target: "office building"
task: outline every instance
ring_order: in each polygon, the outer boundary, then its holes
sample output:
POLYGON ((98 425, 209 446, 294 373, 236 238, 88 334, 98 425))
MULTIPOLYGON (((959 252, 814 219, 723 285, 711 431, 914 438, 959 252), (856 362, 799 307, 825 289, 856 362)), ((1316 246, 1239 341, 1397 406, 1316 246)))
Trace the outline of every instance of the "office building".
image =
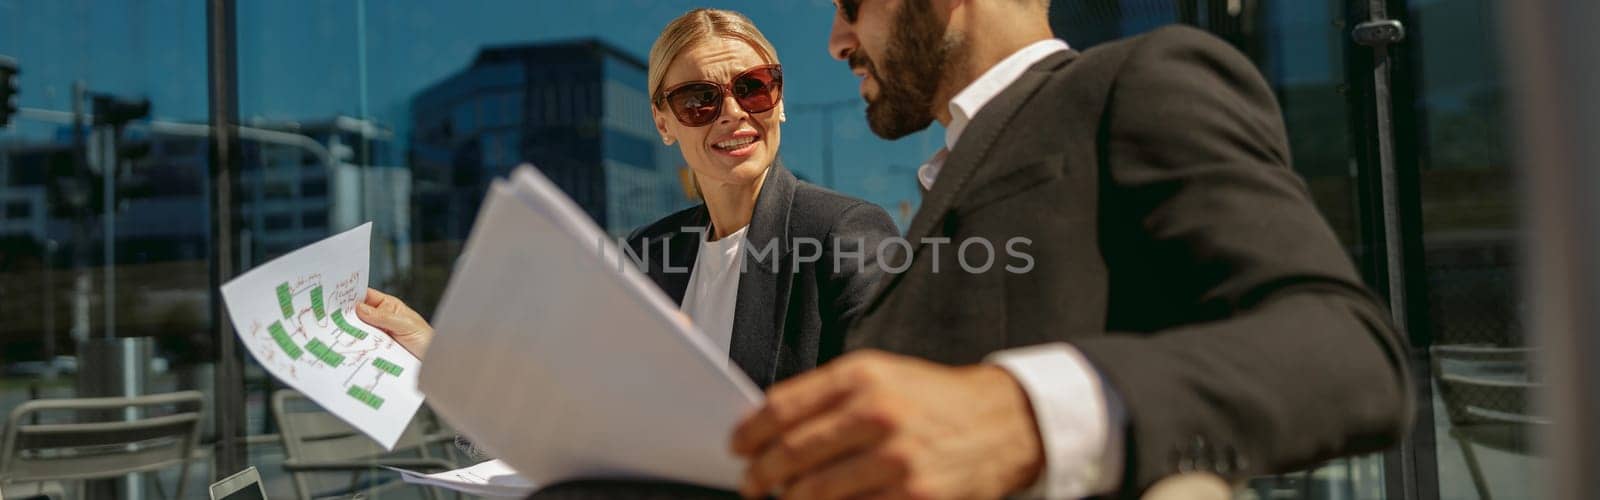
POLYGON ((489 183, 523 162, 532 163, 576 201, 602 228, 618 236, 686 205, 674 167, 677 155, 659 144, 650 116, 643 60, 598 40, 575 41, 481 48, 468 67, 420 92, 412 101, 411 162, 415 178, 415 219, 420 241, 464 240, 489 183))

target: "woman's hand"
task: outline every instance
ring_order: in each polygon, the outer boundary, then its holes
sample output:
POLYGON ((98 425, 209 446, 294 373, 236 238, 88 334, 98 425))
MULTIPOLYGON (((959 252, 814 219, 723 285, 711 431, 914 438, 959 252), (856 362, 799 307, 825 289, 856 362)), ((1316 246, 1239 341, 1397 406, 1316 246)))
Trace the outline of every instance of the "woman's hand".
POLYGON ((357 305, 356 310, 358 317, 368 324, 380 329, 418 358, 422 358, 434 334, 432 327, 417 313, 398 298, 369 288, 363 303, 357 305))

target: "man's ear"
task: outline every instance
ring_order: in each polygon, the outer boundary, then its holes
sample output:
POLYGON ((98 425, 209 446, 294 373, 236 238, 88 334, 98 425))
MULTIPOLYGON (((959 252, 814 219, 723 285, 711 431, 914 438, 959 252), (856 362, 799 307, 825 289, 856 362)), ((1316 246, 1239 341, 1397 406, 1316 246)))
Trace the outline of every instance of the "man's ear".
POLYGON ((652 117, 657 131, 665 145, 670 145, 674 143, 675 139, 668 129, 666 120, 668 119, 663 112, 652 105, 652 117))

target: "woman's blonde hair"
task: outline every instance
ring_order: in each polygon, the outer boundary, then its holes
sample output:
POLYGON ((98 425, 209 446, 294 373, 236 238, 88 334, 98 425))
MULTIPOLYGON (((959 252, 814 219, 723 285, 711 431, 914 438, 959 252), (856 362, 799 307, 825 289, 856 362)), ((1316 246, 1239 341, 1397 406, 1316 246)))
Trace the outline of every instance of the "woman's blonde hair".
POLYGON ((649 55, 647 75, 647 90, 654 106, 656 102, 657 94, 663 86, 668 67, 680 53, 698 44, 716 37, 728 38, 747 42, 768 63, 778 63, 776 49, 747 17, 735 11, 719 9, 698 8, 688 12, 668 23, 652 46, 649 55))
MULTIPOLYGON (((663 86, 667 71, 674 60, 684 51, 708 40, 719 37, 743 41, 748 44, 769 64, 778 62, 777 51, 750 19, 738 12, 723 9, 697 8, 687 12, 667 24, 652 46, 649 54, 647 74, 647 90, 652 105, 659 108, 658 93, 663 86)), ((702 199, 702 194, 692 168, 688 168, 683 176, 691 199, 702 199)))

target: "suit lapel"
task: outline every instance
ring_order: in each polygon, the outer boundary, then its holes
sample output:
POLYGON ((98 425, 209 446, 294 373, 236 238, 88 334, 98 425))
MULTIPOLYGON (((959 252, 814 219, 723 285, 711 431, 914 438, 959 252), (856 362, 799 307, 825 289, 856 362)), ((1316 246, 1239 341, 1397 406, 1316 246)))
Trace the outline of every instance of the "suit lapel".
MULTIPOLYGON (((976 172, 985 165, 995 144, 1023 104, 1035 94, 1053 71, 1075 58, 1078 52, 1069 51, 1053 54, 1034 64, 1010 85, 982 107, 978 114, 972 118, 954 149, 950 151, 931 189, 924 194, 923 200, 906 233, 906 239, 913 244, 913 254, 905 257, 901 245, 892 246, 894 253, 887 262, 891 266, 904 263, 907 258, 914 260, 921 251, 921 239, 937 231, 959 195, 976 172)), ((885 279, 881 280, 866 310, 870 313, 899 282, 905 273, 890 273, 885 279)))
POLYGON ((785 330, 784 325, 792 279, 787 253, 790 243, 788 232, 790 214, 797 181, 791 173, 779 163, 774 163, 767 174, 746 234, 747 250, 739 280, 729 357, 763 390, 774 382, 777 359, 785 330), (775 253, 764 255, 761 261, 751 251, 763 252, 770 243, 777 246, 775 253))

